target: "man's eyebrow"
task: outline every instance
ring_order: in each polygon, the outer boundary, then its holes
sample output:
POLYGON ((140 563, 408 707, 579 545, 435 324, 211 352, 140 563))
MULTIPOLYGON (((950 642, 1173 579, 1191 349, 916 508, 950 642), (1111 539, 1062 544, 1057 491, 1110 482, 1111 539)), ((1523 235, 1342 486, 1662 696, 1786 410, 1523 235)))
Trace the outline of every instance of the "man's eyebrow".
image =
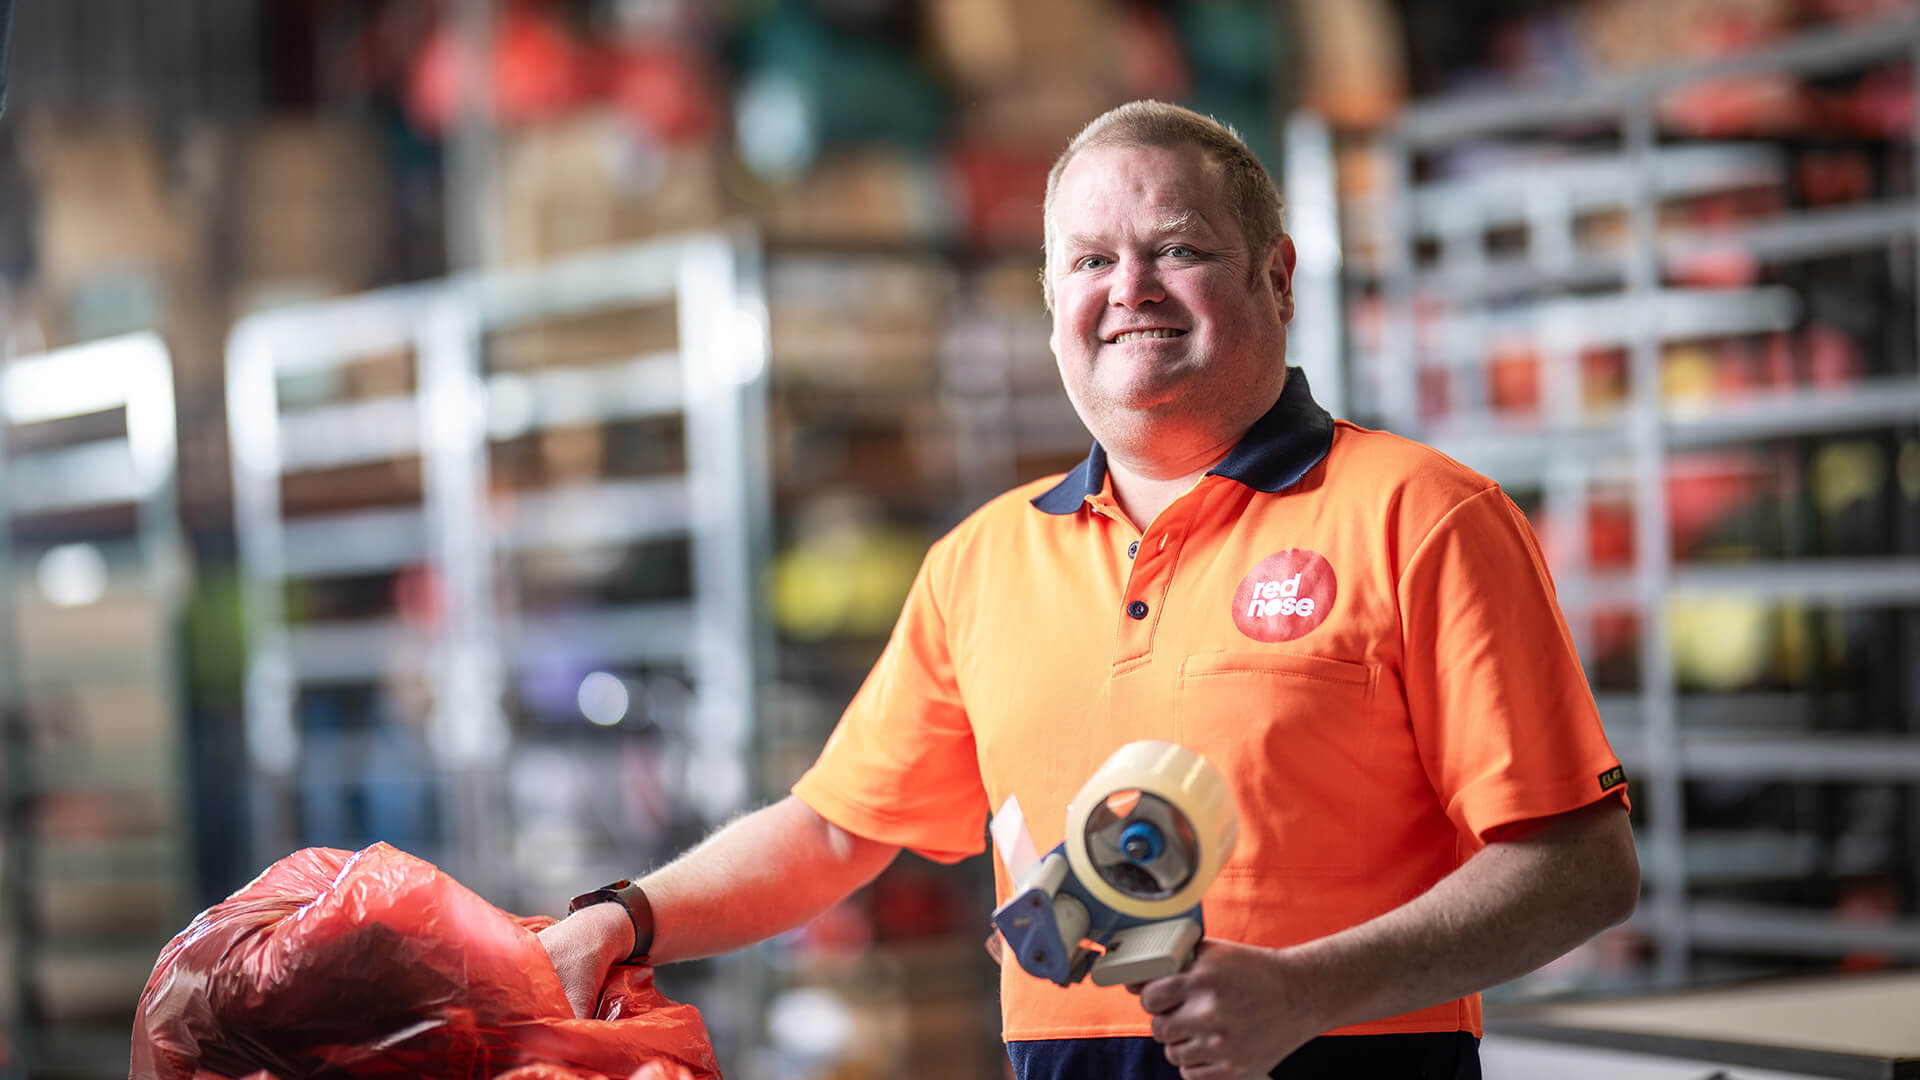
MULTIPOLYGON (((1161 219, 1150 227, 1148 235, 1156 237, 1179 233, 1203 231, 1207 226, 1206 220, 1195 212, 1187 211, 1161 219)), ((1065 246, 1077 248, 1099 248, 1111 243, 1111 238, 1100 235, 1087 233, 1067 233, 1060 238, 1065 246)))
POLYGON ((1153 232, 1156 236, 1196 230, 1204 225, 1204 221, 1195 212, 1187 211, 1163 219, 1154 225, 1153 232))

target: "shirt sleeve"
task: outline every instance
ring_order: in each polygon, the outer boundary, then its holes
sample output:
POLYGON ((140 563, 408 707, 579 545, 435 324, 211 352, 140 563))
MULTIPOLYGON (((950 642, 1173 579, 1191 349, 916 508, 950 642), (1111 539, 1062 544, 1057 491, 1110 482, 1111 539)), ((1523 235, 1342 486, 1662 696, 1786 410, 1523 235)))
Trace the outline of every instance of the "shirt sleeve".
POLYGON ((1571 811, 1608 797, 1625 800, 1625 776, 1607 739, 1578 656, 1557 603, 1551 578, 1528 521, 1498 487, 1489 487, 1468 497, 1441 518, 1412 556, 1399 585, 1406 663, 1405 684, 1413 732, 1429 779, 1456 827, 1482 843, 1501 826, 1571 811))
POLYGON ((922 565, 888 643, 813 765, 796 783, 792 793, 826 819, 858 836, 906 847, 936 861, 953 862, 984 850, 987 799, 980 774, 973 732, 958 689, 945 618, 937 598, 935 563, 944 546, 938 543, 922 565))

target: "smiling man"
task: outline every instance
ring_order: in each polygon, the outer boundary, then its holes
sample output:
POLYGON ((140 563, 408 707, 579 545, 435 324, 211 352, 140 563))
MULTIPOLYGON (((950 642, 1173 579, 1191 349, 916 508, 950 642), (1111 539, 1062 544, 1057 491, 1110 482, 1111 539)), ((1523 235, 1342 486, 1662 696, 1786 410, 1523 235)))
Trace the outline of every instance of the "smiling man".
MULTIPOLYGON (((1331 419, 1284 360, 1294 256, 1269 175, 1231 130, 1179 107, 1139 101, 1099 117, 1066 148, 1048 181, 1045 290, 1054 321, 1051 342, 1068 395, 1097 442, 1079 468, 1000 496, 932 546, 887 648, 814 765, 786 799, 737 822, 640 883, 597 891, 543 937, 579 1009, 588 1009, 610 963, 649 955, 657 962, 724 952, 802 923, 869 880, 904 847, 947 861, 983 852, 987 810, 1017 796, 1041 851, 1058 842, 1068 798, 1117 746, 1164 738, 1198 750, 1227 778, 1239 807, 1241 842, 1204 899, 1209 934, 1188 970, 1133 988, 1057 987, 1007 964, 1002 979, 1003 1031, 1017 1076, 1039 1078, 1478 1077, 1479 990, 1537 967, 1629 914, 1639 890, 1621 769, 1606 741, 1530 527, 1495 484, 1421 445, 1331 419)), ((1000 897, 1014 886, 996 863, 1000 897)))

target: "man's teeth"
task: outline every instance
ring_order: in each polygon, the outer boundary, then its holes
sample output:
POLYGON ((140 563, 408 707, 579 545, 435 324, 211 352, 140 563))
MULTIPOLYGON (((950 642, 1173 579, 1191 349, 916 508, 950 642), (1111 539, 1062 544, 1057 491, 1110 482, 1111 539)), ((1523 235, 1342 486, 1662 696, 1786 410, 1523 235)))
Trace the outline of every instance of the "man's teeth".
POLYGON ((1183 335, 1184 331, 1173 329, 1152 329, 1146 330, 1124 332, 1115 336, 1114 343, 1122 343, 1134 340, 1146 338, 1160 339, 1177 337, 1183 335))

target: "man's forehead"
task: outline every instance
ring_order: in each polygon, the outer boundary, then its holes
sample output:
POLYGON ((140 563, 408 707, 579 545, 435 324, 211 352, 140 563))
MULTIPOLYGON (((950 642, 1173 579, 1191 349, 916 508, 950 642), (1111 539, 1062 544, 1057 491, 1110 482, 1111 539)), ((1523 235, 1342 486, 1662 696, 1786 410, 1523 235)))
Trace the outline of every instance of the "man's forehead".
POLYGON ((1121 174, 1136 178, 1150 178, 1204 188, 1214 188, 1222 182, 1222 170, 1219 162, 1202 147, 1189 145, 1168 146, 1127 143, 1104 143, 1080 149, 1068 163, 1062 173, 1060 187, 1081 186, 1121 174))
POLYGON ((1057 210, 1079 206, 1105 189, 1110 196, 1117 192, 1146 213, 1158 209, 1169 216, 1223 203, 1227 194, 1224 177, 1214 161, 1200 149, 1115 145, 1092 147, 1080 152, 1068 164, 1053 195, 1057 210))

